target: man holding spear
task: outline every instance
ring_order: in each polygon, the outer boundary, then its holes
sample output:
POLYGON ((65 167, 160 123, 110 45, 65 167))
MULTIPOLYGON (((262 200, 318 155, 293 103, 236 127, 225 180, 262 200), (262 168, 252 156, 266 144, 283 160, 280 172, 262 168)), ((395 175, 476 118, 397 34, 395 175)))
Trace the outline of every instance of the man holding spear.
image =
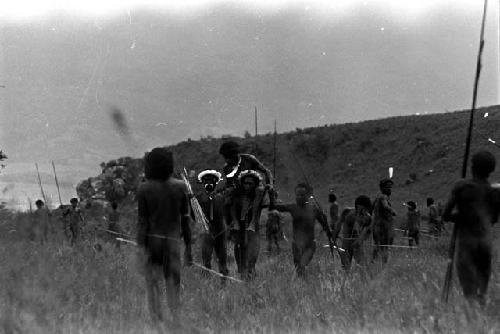
POLYGON ((496 163, 495 158, 490 152, 484 151, 472 155, 472 179, 459 181, 454 187, 443 213, 443 220, 455 223, 457 248, 455 253, 458 276, 464 295, 468 300, 476 301, 484 307, 486 300, 486 293, 491 272, 492 250, 492 226, 497 222, 500 212, 500 189, 496 189, 491 186, 488 180, 489 175, 494 171, 496 163))
POLYGON ((201 247, 203 263, 206 268, 211 269, 212 254, 214 250, 217 258, 220 272, 223 276, 228 276, 227 262, 226 239, 226 229, 223 212, 224 206, 224 199, 222 194, 216 192, 216 185, 221 181, 221 174, 214 170, 205 170, 198 174, 198 181, 203 185, 204 191, 196 195, 208 223, 208 229, 202 236, 202 245, 201 247))
POLYGON ((306 184, 300 183, 295 187, 296 204, 278 204, 274 203, 274 195, 271 199, 270 210, 274 209, 280 212, 287 212, 291 214, 293 221, 293 238, 292 245, 293 259, 297 275, 303 277, 305 273, 305 268, 311 261, 316 249, 316 245, 314 233, 315 221, 317 221, 321 224, 329 239, 332 240, 332 234, 330 230, 324 213, 316 206, 308 201, 311 197, 310 187, 306 184))

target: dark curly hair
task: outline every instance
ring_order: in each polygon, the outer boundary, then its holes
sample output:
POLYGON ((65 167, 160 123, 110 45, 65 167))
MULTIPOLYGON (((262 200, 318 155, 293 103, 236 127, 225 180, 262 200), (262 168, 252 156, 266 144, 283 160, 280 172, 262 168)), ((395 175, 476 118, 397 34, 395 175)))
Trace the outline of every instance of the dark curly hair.
POLYGON ((227 158, 238 154, 240 153, 240 149, 239 144, 234 141, 228 141, 226 142, 225 142, 220 146, 219 153, 223 156, 227 158))
POLYGON ((495 170, 496 164, 496 160, 494 156, 491 152, 487 151, 481 151, 476 153, 472 157, 472 164, 471 166, 473 174, 482 177, 487 177, 495 170))
POLYGON ((172 152, 164 148, 158 148, 154 148, 151 152, 147 153, 145 157, 145 178, 150 179, 165 181, 172 175, 173 171, 174 163, 173 156, 172 152))

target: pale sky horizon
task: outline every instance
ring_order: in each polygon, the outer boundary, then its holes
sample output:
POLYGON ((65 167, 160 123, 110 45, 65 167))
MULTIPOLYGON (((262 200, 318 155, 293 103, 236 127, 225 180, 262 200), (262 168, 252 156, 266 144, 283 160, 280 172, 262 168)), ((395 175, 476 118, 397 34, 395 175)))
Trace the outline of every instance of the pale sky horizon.
MULTIPOLYGON (((433 0, 249 1, 153 1, 124 1, 0 0, 0 70, 0 116, 2 120, 0 148, 9 155, 8 168, 0 176, 32 169, 33 161, 56 161, 69 172, 75 165, 83 166, 74 179, 86 175, 102 161, 126 155, 137 156, 154 146, 174 144, 188 138, 197 139, 201 136, 242 135, 246 129, 253 134, 253 107, 259 108, 259 133, 271 132, 277 118, 279 133, 299 128, 403 115, 445 112, 470 108, 483 0, 433 0), (133 152, 114 130, 107 111, 112 105, 122 109, 138 143, 133 152)), ((498 1, 489 1, 482 75, 479 89, 478 106, 499 104, 499 57, 498 1)))

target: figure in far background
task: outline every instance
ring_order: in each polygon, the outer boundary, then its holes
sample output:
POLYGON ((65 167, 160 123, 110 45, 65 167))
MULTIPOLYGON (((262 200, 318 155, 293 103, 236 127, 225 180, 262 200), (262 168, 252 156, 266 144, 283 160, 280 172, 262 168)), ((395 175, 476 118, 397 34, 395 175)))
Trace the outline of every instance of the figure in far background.
POLYGON ((35 203, 37 208, 33 214, 32 220, 32 224, 30 232, 30 239, 34 241, 40 242, 42 245, 48 241, 48 237, 50 225, 50 214, 49 210, 45 206, 42 200, 38 199, 35 203))
POLYGON ((333 232, 335 229, 339 219, 339 206, 337 202, 337 198, 332 188, 329 193, 328 198, 330 205, 329 211, 330 219, 330 228, 333 232))
POLYGON ((441 219, 440 219, 438 207, 436 205, 434 199, 429 197, 426 201, 427 202, 428 212, 428 222, 429 230, 430 234, 437 236, 441 236, 442 226, 441 219))
POLYGON ((78 205, 78 198, 71 198, 70 203, 72 205, 63 212, 63 218, 65 218, 65 233, 69 240, 71 245, 73 245, 79 241, 81 237, 81 231, 84 220, 80 209, 78 205))
POLYGON ((420 223, 421 219, 420 212, 417 208, 417 202, 411 201, 406 202, 406 206, 408 210, 407 214, 406 229, 408 238, 409 246, 412 247, 414 241, 418 247, 419 243, 419 237, 420 223))
POLYGON ((108 224, 107 229, 110 233, 111 234, 111 238, 116 247, 120 248, 120 242, 116 239, 122 232, 121 228, 120 227, 120 213, 118 210, 118 206, 117 202, 112 202, 111 205, 111 209, 108 214, 107 216, 108 224))

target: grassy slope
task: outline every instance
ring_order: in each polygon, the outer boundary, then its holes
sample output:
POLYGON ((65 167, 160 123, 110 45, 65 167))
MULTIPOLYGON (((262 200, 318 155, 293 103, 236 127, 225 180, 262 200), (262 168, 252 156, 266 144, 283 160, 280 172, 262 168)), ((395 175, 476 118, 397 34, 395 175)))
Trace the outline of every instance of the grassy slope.
MULTIPOLYGON (((300 160, 302 165, 315 189, 318 198, 326 205, 326 195, 330 186, 335 187, 342 205, 352 205, 353 199, 363 193, 373 197, 377 192, 379 179, 388 176, 388 167, 394 167, 395 188, 393 196, 394 202, 400 203, 404 200, 413 199, 422 204, 428 195, 444 202, 451 185, 459 178, 462 162, 466 129, 469 114, 463 111, 443 114, 398 117, 347 124, 304 129, 278 135, 277 176, 277 186, 284 200, 292 200, 293 187, 299 181, 304 181, 297 164, 294 155, 300 160), (404 184, 410 173, 417 173, 417 182, 410 185, 404 184), (428 176, 424 175, 431 168, 434 172, 428 176)), ((221 168, 223 161, 217 152, 222 139, 205 139, 200 141, 186 141, 171 147, 175 153, 178 164, 199 171, 205 168, 221 168)), ((477 111, 475 119, 475 133, 472 146, 472 152, 482 149, 489 149, 500 160, 500 150, 478 135, 480 131, 494 138, 500 138, 500 105, 477 111), (489 112, 489 118, 482 117, 485 111, 489 112)), ((268 166, 272 169, 273 155, 273 135, 267 134, 257 138, 258 150, 254 149, 255 138, 239 139, 248 152, 254 153, 268 166)), ((500 173, 498 168, 491 179, 500 180, 500 173)), ((398 205, 397 210, 403 210, 398 205)))

